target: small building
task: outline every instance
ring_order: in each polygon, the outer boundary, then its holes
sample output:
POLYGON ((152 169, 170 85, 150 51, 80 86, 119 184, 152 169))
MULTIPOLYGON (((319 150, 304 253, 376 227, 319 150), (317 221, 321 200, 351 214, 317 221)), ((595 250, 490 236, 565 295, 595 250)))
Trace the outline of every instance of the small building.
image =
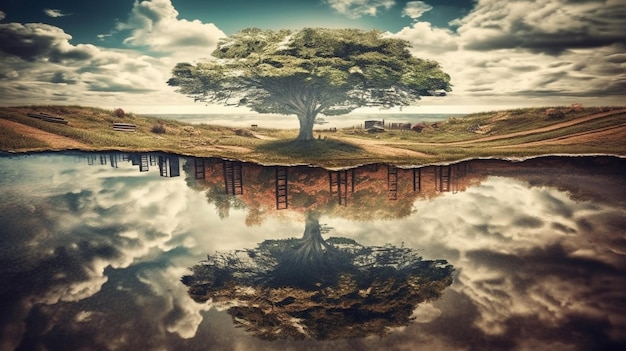
POLYGON ((377 127, 385 129, 384 128, 384 120, 380 121, 376 120, 369 120, 364 122, 364 129, 370 129, 376 126, 377 127))

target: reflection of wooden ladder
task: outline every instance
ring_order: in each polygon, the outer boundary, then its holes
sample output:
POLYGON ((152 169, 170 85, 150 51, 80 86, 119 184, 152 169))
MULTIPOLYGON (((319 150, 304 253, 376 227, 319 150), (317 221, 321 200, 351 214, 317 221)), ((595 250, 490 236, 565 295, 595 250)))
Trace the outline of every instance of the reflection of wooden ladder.
POLYGON ((141 154, 140 157, 140 162, 139 164, 140 172, 147 172, 149 171, 148 156, 147 154, 141 154))
POLYGON ((179 157, 177 156, 169 156, 160 155, 158 158, 158 164, 161 177, 175 177, 180 176, 180 172, 179 157))
POLYGON ((329 171, 329 176, 330 188, 331 196, 336 194, 340 205, 347 205, 349 193, 354 193, 354 176, 355 172, 353 168, 352 170, 329 171))
POLYGON ((100 164, 102 165, 106 165, 107 163, 107 159, 105 154, 100 154, 100 164))
POLYGON ((195 178, 196 179, 205 179, 206 174, 205 173, 205 165, 204 158, 194 158, 195 178))
POLYGON ((275 169, 275 180, 276 202, 276 209, 288 209, 288 167, 276 166, 275 169))
POLYGON ((397 200, 398 186, 398 168, 392 165, 388 165, 388 198, 391 200, 397 200))
POLYGON ((158 163, 161 177, 167 177, 168 175, 168 162, 166 156, 159 156, 158 159, 158 163))
POLYGON ((460 179, 466 177, 470 171, 470 163, 468 162, 463 162, 455 164, 452 170, 452 189, 453 193, 457 193, 459 190, 459 185, 460 179))
POLYGON ((168 158, 169 162, 169 176, 171 177, 175 177, 180 176, 180 163, 179 165, 180 160, 179 156, 171 156, 168 158))
POLYGON ((226 193, 232 195, 239 195, 243 194, 242 173, 242 162, 234 161, 230 161, 224 160, 223 164, 224 174, 226 193))
POLYGON ((413 190, 417 192, 421 192, 421 181, 422 169, 420 168, 414 168, 413 171, 413 190))
POLYGON ((440 192, 448 192, 451 190, 451 186, 452 166, 448 165, 443 166, 436 166, 435 171, 436 190, 440 192))
POLYGON ((117 162, 118 160, 118 156, 119 155, 111 153, 113 154, 109 154, 109 158, 111 167, 114 168, 118 168, 118 164, 117 162))
POLYGON ((93 165, 95 164, 96 156, 94 155, 88 155, 90 156, 85 156, 87 161, 88 166, 89 165, 93 165))

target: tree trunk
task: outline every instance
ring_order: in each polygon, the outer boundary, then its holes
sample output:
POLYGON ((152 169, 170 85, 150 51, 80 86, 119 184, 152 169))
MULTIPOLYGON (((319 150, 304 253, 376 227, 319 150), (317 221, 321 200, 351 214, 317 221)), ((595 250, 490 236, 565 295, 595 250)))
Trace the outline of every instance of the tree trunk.
POLYGON ((300 126, 299 134, 295 140, 302 141, 307 141, 314 140, 313 129, 314 121, 316 117, 316 113, 304 113, 298 114, 298 118, 300 126))

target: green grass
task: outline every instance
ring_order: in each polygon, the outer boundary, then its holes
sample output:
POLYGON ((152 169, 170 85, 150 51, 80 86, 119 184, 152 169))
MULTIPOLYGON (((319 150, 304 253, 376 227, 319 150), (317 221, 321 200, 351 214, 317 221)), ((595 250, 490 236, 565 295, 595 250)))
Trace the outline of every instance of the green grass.
MULTIPOLYGON (((390 131, 386 133, 371 135, 359 130, 343 130, 344 134, 368 139, 375 138, 392 142, 448 143, 473 140, 492 135, 501 135, 545 127, 558 123, 570 120, 594 113, 601 112, 602 108, 592 107, 566 113, 564 117, 559 119, 545 117, 545 108, 532 108, 497 111, 470 114, 461 118, 453 118, 436 123, 436 128, 426 122, 427 127, 420 133, 409 131, 404 132, 398 131, 390 131), (475 133, 467 129, 475 125, 490 126, 490 132, 483 134, 475 133)), ((606 117, 609 123, 615 123, 615 117, 606 117)), ((556 107, 560 110, 567 110, 567 107, 556 107)))
POLYGON ((262 153, 274 155, 294 160, 303 159, 340 159, 351 158, 363 152, 363 149, 353 144, 332 139, 327 139, 323 140, 302 141, 290 140, 269 141, 259 146, 256 150, 262 153))
POLYGON ((11 130, 0 128, 0 150, 5 151, 10 151, 23 149, 40 148, 44 148, 49 146, 47 143, 28 137, 22 135, 11 130))
MULTIPOLYGON (((623 125, 624 115, 614 115, 551 131, 524 136, 460 145, 447 145, 446 143, 474 140, 488 136, 495 136, 544 127, 601 111, 600 107, 567 112, 564 117, 559 119, 545 117, 545 108, 536 108, 486 112, 448 120, 429 125, 420 133, 409 131, 391 131, 373 135, 357 129, 346 129, 335 132, 317 132, 323 139, 306 142, 294 142, 298 130, 246 129, 200 124, 190 125, 178 121, 140 116, 128 112, 123 118, 115 116, 113 111, 91 107, 71 106, 23 106, 19 107, 0 107, 0 117, 73 139, 86 145, 85 150, 160 151, 207 157, 224 157, 264 163, 297 164, 310 164, 337 167, 376 162, 391 162, 399 164, 422 164, 476 157, 520 157, 556 153, 609 153, 626 155, 626 144, 621 139, 594 140, 581 145, 555 145, 502 147, 555 138, 613 126, 623 125), (358 145, 361 139, 375 141, 391 147, 422 152, 429 156, 420 158, 368 152, 358 145), (68 125, 55 124, 28 117, 27 112, 38 111, 59 115, 69 121, 68 125), (137 132, 121 132, 111 129, 114 122, 134 123, 137 127, 137 132), (472 131, 476 125, 488 126, 486 134, 478 134, 472 131)), ((35 139, 22 136, 11 130, 0 129, 0 150, 42 151, 51 147, 45 143, 35 139)))

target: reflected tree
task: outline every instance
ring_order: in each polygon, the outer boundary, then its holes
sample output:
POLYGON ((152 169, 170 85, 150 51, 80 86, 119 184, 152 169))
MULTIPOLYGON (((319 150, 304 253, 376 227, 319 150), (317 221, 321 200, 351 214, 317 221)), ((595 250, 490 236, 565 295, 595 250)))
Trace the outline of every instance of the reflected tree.
POLYGON ((303 236, 298 239, 266 240, 254 248, 214 254, 191 268, 191 274, 182 277, 181 281, 189 287, 188 294, 196 301, 202 303, 209 301, 219 307, 226 308, 234 323, 262 339, 297 338, 330 339, 385 335, 391 327, 406 326, 412 321, 411 315, 418 304, 437 299, 452 282, 453 267, 444 260, 424 260, 412 249, 388 245, 380 247, 366 247, 351 239, 334 237, 324 240, 317 213, 308 213, 303 236))
POLYGON ((240 199, 233 195, 229 194, 223 188, 213 185, 206 191, 206 197, 208 202, 214 204, 217 210, 218 215, 220 219, 228 218, 231 208, 236 209, 241 209, 246 208, 245 203, 240 199))

